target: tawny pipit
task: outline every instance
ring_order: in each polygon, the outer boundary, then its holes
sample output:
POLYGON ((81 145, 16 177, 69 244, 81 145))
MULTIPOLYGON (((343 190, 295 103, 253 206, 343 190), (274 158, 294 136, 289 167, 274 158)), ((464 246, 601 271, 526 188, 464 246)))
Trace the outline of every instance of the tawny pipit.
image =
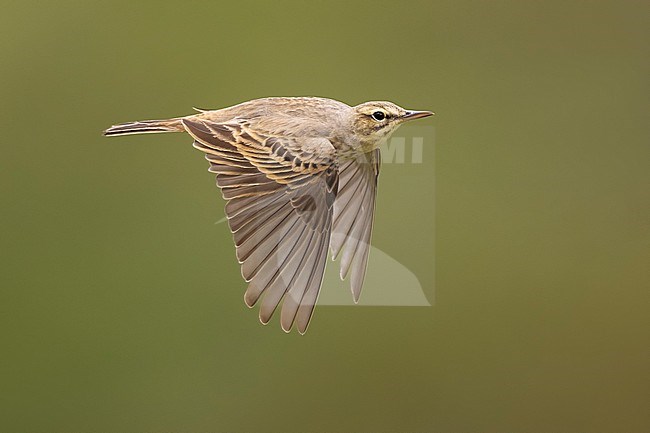
POLYGON ((342 251, 340 275, 344 279, 350 270, 350 283, 354 301, 358 302, 367 266, 380 162, 379 145, 403 122, 433 115, 428 111, 409 111, 389 102, 368 102, 352 107, 331 99, 307 97, 260 98, 220 110, 198 110, 197 114, 166 120, 155 120, 125 123, 113 126, 105 131, 104 135, 116 135, 163 132, 188 132, 194 140, 194 147, 204 152, 226 203, 225 210, 234 239, 243 277, 249 283, 245 296, 245 303, 251 308, 262 296, 259 318, 266 325, 282 300, 281 327, 288 332, 295 322, 300 333, 306 333, 321 286, 329 248, 334 259, 342 251))

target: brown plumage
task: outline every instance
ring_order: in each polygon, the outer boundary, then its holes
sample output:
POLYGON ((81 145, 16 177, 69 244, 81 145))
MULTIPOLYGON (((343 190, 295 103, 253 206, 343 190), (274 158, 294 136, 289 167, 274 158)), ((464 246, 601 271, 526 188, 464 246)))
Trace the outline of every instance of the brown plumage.
POLYGON ((105 136, 165 132, 188 132, 194 140, 194 147, 204 152, 226 203, 226 213, 244 278, 249 283, 244 302, 250 307, 261 301, 259 316, 262 323, 267 323, 281 302, 281 327, 288 332, 294 324, 300 333, 306 333, 320 289, 329 250, 334 258, 341 254, 340 277, 349 275, 354 302, 358 302, 367 266, 380 162, 379 145, 404 121, 433 115, 427 111, 409 111, 389 102, 369 102, 353 107, 331 99, 310 97, 257 99, 219 110, 201 110, 196 114, 172 119, 131 122, 113 126, 105 131, 105 136))

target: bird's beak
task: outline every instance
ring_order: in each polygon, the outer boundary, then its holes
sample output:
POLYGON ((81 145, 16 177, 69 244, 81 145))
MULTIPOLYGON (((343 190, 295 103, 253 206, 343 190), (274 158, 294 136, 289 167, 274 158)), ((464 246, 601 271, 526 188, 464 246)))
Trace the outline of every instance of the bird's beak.
POLYGON ((435 114, 433 112, 429 111, 406 111, 406 112, 402 117, 401 115, 402 120, 412 120, 427 117, 432 116, 435 114))

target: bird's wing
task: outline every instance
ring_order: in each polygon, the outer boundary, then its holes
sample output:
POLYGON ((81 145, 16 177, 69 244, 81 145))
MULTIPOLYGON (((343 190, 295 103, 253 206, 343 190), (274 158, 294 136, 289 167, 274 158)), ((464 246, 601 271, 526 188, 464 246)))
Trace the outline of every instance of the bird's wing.
POLYGON ((194 147, 206 153, 206 158, 211 164, 209 171, 216 173, 216 180, 227 203, 225 210, 234 239, 243 277, 249 283, 245 296, 245 303, 251 308, 262 296, 259 316, 262 323, 267 323, 282 300, 281 327, 288 332, 295 323, 299 332, 304 334, 310 321, 322 282, 330 239, 334 201, 338 183, 338 171, 333 158, 335 148, 325 139, 278 137, 258 133, 244 121, 216 123, 194 117, 182 119, 184 127, 195 140, 194 147))
POLYGON ((377 182, 380 166, 380 151, 377 149, 345 163, 339 168, 339 187, 334 206, 331 248, 333 259, 342 251, 340 270, 340 275, 343 280, 351 270, 350 283, 354 301, 358 302, 367 266, 374 215, 377 182))

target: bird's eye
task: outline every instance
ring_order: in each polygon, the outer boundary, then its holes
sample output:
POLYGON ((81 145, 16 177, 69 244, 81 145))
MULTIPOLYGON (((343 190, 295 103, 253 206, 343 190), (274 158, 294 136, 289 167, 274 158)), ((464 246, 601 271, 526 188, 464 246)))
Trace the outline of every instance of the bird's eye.
POLYGON ((371 117, 375 120, 377 121, 381 121, 385 119, 386 116, 384 112, 380 111, 375 111, 377 112, 372 113, 371 117))

